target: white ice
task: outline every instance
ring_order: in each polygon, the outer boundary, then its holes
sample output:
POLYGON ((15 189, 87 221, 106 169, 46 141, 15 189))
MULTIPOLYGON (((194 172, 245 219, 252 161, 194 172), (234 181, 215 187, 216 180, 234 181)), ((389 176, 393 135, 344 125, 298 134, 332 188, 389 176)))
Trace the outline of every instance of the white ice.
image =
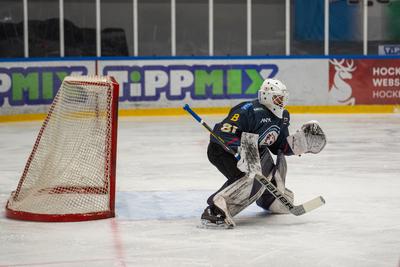
MULTIPOLYGON (((237 228, 230 230, 210 230, 197 228, 199 217, 205 206, 205 199, 222 185, 224 178, 207 160, 206 151, 209 137, 207 131, 189 116, 177 117, 148 117, 120 118, 119 125, 118 146, 116 218, 94 221, 71 223, 42 223, 11 220, 5 217, 4 207, 11 191, 15 189, 40 127, 40 122, 1 123, 0 129, 0 266, 236 266, 266 266, 289 267, 295 266, 386 267, 398 267, 400 257, 400 114, 349 115, 301 115, 293 114, 291 132, 310 119, 318 119, 328 135, 328 146, 319 154, 288 157, 288 169, 287 186, 295 192, 295 203, 301 203, 321 194, 327 200, 326 205, 308 214, 298 217, 291 215, 268 215, 256 206, 251 206, 237 217, 237 228)), ((203 117, 211 126, 223 116, 216 115, 203 117)))

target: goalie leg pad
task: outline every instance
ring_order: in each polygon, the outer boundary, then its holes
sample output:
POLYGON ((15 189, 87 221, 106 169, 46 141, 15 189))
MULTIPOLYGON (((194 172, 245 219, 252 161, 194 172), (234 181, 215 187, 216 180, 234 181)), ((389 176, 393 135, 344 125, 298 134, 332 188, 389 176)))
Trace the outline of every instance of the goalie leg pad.
POLYGON ((275 164, 270 152, 267 148, 263 150, 261 154, 260 161, 262 174, 266 177, 268 177, 275 167, 275 164))
POLYGON ((258 183, 254 183, 254 177, 249 175, 251 173, 261 173, 261 168, 260 157, 258 149, 258 135, 243 133, 241 138, 240 157, 241 158, 237 164, 238 169, 245 173, 246 173, 243 177, 224 188, 213 197, 213 203, 226 214, 228 223, 233 223, 232 217, 236 215, 245 208, 255 201, 264 192, 265 188, 258 183))
MULTIPOLYGON (((279 201, 275 199, 272 203, 268 208, 269 211, 274 214, 288 214, 289 212, 287 208, 279 201)), ((289 199, 292 203, 294 200, 294 193, 290 190, 286 188, 285 189, 284 194, 287 199, 289 199)))
MULTIPOLYGON (((220 191, 213 197, 213 203, 219 208, 225 212, 229 222, 231 218, 256 201, 267 190, 262 185, 262 184, 249 175, 247 174, 240 179, 231 184, 220 191)), ((257 172, 261 171, 264 176, 271 179, 272 175, 271 174, 275 169, 274 161, 268 149, 263 150, 260 160, 258 148, 251 144, 257 144, 256 136, 242 135, 242 144, 241 153, 242 163, 245 162, 246 167, 246 171, 253 172, 257 172), (253 140, 250 138, 256 138, 253 140)), ((284 159, 278 162, 282 162, 286 173, 286 161, 284 159)))
POLYGON ((239 213, 255 201, 261 196, 265 189, 259 182, 255 183, 254 178, 250 178, 247 174, 245 176, 230 185, 224 189, 214 196, 213 201, 215 205, 225 213, 228 220, 239 213))
POLYGON ((286 177, 287 171, 287 164, 285 156, 282 152, 283 151, 278 151, 277 160, 276 166, 275 167, 273 176, 276 183, 277 188, 283 192, 284 192, 285 186, 286 177))
MULTIPOLYGON (((251 173, 256 172, 262 172, 264 176, 271 180, 273 176, 276 185, 283 193, 285 190, 285 181, 287 169, 286 159, 283 153, 278 152, 277 161, 277 166, 275 166, 274 161, 268 149, 264 150, 260 160, 258 148, 253 144, 257 144, 257 136, 242 134, 242 144, 240 152, 243 166, 247 167, 242 169, 248 173, 238 180, 218 192, 213 198, 213 203, 226 214, 226 223, 234 225, 233 217, 251 204, 256 201, 258 205, 266 209, 269 209, 271 205, 276 199, 268 190, 257 181, 251 173)), ((276 204, 280 208, 284 208, 285 213, 287 209, 276 204)), ((274 207, 273 213, 277 210, 274 207)))
MULTIPOLYGON (((285 183, 287 171, 287 164, 286 159, 284 155, 281 151, 278 151, 277 159, 276 164, 277 164, 272 171, 273 171, 273 182, 279 190, 283 192, 288 198, 293 200, 293 192, 285 188, 285 183)), ((283 206, 283 204, 274 197, 270 192, 266 190, 260 197, 256 202, 257 205, 266 210, 268 210, 274 213, 286 213, 288 212, 287 208, 283 206)))
POLYGON ((285 158, 283 154, 278 152, 277 162, 278 166, 275 166, 273 158, 268 149, 265 149, 262 153, 260 159, 257 143, 258 145, 258 139, 257 135, 244 133, 242 135, 240 156, 241 154, 241 160, 238 164, 246 167, 241 169, 247 173, 243 177, 221 190, 213 197, 212 202, 225 213, 228 221, 233 221, 232 218, 254 202, 259 199, 262 207, 268 208, 275 199, 273 195, 267 191, 265 187, 259 182, 250 174, 254 172, 261 172, 266 177, 271 180, 274 175, 276 178, 276 184, 283 192, 287 166, 285 158), (260 198, 262 195, 265 198, 260 198))
POLYGON ((287 165, 285 157, 281 150, 279 150, 277 156, 276 165, 275 165, 272 157, 268 149, 265 149, 262 154, 261 159, 261 164, 262 174, 266 177, 270 178, 269 180, 273 182, 278 188, 280 190, 283 192, 285 187, 285 181, 287 170, 287 165))

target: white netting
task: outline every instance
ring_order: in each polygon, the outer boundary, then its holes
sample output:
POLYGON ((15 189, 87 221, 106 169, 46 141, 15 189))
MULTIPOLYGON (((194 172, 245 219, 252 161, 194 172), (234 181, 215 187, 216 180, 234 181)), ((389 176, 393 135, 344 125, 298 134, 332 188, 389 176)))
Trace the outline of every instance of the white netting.
POLYGON ((111 81, 105 77, 84 77, 67 77, 64 81, 52 104, 48 116, 43 124, 34 148, 26 166, 18 187, 9 200, 7 208, 11 210, 42 214, 74 214, 100 212, 110 210, 110 183, 112 136, 111 131, 113 88, 111 81))

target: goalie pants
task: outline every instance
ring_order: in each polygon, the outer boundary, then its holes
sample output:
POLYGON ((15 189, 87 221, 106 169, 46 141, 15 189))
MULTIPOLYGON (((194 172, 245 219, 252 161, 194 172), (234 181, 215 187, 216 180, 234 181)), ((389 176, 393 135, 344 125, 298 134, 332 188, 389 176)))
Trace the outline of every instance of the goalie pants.
MULTIPOLYGON (((227 179, 220 189, 210 196, 207 201, 207 205, 214 206, 213 199, 215 195, 225 188, 244 176, 246 174, 237 168, 237 161, 235 157, 231 154, 223 149, 223 147, 216 143, 210 142, 208 146, 207 154, 209 160, 227 179)), ((268 176, 275 166, 272 158, 268 150, 269 149, 265 149, 261 155, 261 162, 262 172, 264 176, 268 176)), ((266 190, 256 201, 257 205, 267 210, 275 199, 275 197, 266 190)), ((254 182, 249 199, 258 192, 261 188, 261 184, 255 179, 254 182)), ((271 182, 276 185, 274 178, 271 182)))

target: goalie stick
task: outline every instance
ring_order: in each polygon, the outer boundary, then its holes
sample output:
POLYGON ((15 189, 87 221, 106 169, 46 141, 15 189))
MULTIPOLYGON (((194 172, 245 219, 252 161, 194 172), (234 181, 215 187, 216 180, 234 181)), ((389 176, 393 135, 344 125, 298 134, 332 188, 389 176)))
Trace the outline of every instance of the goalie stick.
MULTIPOLYGON (((266 177, 258 173, 253 173, 255 179, 257 179, 260 183, 264 185, 267 190, 286 207, 291 214, 298 216, 302 215, 315 209, 325 204, 325 200, 321 195, 311 200, 299 205, 295 205, 291 200, 287 199, 283 193, 278 189, 277 189, 273 183, 269 181, 266 177)), ((234 152, 231 148, 226 145, 223 139, 213 132, 213 131, 205 121, 192 110, 188 104, 187 104, 182 108, 194 117, 193 118, 205 127, 209 131, 211 135, 215 137, 225 150, 235 156, 235 158, 239 160, 240 158, 239 154, 234 152)))

